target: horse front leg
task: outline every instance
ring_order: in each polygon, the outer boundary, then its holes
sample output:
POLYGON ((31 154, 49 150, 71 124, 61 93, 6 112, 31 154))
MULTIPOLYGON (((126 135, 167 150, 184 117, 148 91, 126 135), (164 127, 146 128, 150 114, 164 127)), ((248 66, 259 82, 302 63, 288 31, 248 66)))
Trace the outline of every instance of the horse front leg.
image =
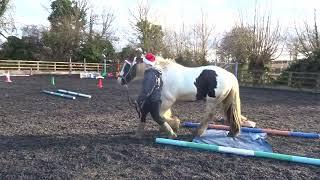
POLYGON ((162 102, 160 110, 160 115, 171 127, 175 132, 177 132, 180 126, 180 119, 177 117, 172 115, 171 108, 175 101, 175 100, 164 99, 162 102))
POLYGON ((180 124, 180 119, 177 117, 173 115, 172 114, 171 109, 168 109, 168 110, 164 112, 162 117, 164 118, 166 122, 170 125, 175 132, 177 132, 179 130, 180 124))

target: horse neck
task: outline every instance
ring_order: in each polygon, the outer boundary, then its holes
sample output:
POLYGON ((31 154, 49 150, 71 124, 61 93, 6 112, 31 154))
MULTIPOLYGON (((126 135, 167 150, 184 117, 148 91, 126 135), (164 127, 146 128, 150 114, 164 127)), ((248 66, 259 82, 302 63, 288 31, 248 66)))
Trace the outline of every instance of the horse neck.
POLYGON ((175 66, 176 69, 178 67, 181 68, 185 67, 181 65, 172 60, 168 59, 167 59, 160 58, 156 61, 155 66, 162 70, 164 70, 170 67, 175 66))
POLYGON ((136 71, 136 75, 135 79, 138 79, 136 80, 141 79, 144 77, 144 72, 146 68, 144 64, 142 63, 138 64, 137 65, 136 71))

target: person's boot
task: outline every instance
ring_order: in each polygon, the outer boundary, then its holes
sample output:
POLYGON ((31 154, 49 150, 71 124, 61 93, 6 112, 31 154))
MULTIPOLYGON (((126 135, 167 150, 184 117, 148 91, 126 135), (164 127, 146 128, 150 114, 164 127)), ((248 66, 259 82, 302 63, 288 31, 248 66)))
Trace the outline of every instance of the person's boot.
POLYGON ((141 138, 142 138, 144 134, 145 124, 146 123, 140 122, 136 130, 135 137, 140 139, 141 138))
POLYGON ((166 122, 161 126, 161 130, 162 128, 168 135, 170 139, 178 137, 177 136, 174 132, 170 125, 166 122))

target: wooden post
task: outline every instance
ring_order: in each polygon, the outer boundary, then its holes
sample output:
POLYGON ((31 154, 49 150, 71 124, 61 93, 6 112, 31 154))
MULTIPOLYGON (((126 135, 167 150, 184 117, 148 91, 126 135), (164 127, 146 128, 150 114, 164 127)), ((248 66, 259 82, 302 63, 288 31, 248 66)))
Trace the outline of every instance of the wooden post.
POLYGON ((19 72, 21 69, 20 65, 20 61, 18 61, 18 68, 19 72))
POLYGON ((69 75, 73 74, 72 73, 72 60, 70 55, 69 60, 69 75))
POLYGON ((117 79, 120 74, 120 63, 118 59, 117 62, 117 68, 116 73, 116 77, 117 79))
POLYGON ((84 58, 84 72, 86 72, 86 58, 84 58))
POLYGON ((103 72, 102 70, 101 76, 106 77, 107 77, 106 64, 106 59, 104 59, 103 68, 103 72))
POLYGON ((38 66, 40 66, 38 61, 37 64, 37 71, 41 70, 40 69, 40 67, 38 66))
POLYGON ((238 77, 238 62, 235 62, 235 68, 234 73, 237 79, 238 77))
POLYGON ((291 87, 292 83, 292 72, 288 72, 288 87, 291 87))
POLYGON ((315 89, 316 93, 319 92, 320 92, 320 74, 318 74, 318 77, 316 81, 316 88, 315 89))
POLYGON ((54 62, 54 73, 56 70, 56 62, 54 62))

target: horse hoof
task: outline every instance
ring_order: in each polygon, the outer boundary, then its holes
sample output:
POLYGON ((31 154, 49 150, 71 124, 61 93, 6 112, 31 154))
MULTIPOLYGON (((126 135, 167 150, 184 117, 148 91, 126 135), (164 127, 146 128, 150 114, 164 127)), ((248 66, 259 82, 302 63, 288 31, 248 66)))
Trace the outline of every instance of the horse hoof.
POLYGON ((169 135, 169 139, 173 139, 177 138, 177 135, 174 133, 169 135))
POLYGON ((251 121, 249 120, 245 120, 247 121, 243 121, 241 124, 241 126, 253 128, 256 126, 256 122, 251 121))
POLYGON ((170 125, 174 132, 178 132, 178 131, 180 127, 180 120, 179 119, 175 117, 173 120, 169 120, 166 122, 170 125))
POLYGON ((227 135, 229 137, 235 137, 239 135, 239 133, 232 133, 229 131, 227 135))
POLYGON ((137 133, 132 135, 129 137, 136 139, 142 139, 143 138, 143 134, 142 134, 137 133))
POLYGON ((142 138, 142 136, 136 136, 134 135, 130 137, 133 139, 141 140, 142 138))
POLYGON ((204 130, 198 130, 194 132, 194 136, 196 137, 200 137, 203 136, 204 132, 204 130))
POLYGON ((180 127, 180 120, 177 120, 173 126, 172 128, 174 132, 178 132, 178 131, 180 127))

